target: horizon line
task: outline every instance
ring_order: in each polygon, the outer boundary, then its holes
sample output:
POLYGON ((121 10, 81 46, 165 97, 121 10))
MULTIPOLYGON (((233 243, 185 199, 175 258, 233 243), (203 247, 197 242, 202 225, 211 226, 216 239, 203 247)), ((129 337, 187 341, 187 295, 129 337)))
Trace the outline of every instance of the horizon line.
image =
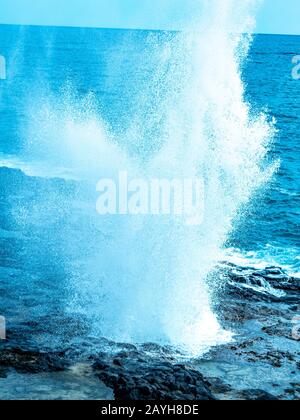
MULTIPOLYGON (((136 31, 162 32, 181 32, 185 29, 156 29, 150 28, 118 27, 94 26, 76 26, 71 24, 63 25, 38 24, 16 23, 4 23, 0 22, 0 26, 18 26, 22 27, 49 28, 75 29, 86 29, 103 30, 136 31)), ((260 35, 283 36, 300 36, 300 34, 287 33, 259 32, 252 32, 253 35, 260 35)))

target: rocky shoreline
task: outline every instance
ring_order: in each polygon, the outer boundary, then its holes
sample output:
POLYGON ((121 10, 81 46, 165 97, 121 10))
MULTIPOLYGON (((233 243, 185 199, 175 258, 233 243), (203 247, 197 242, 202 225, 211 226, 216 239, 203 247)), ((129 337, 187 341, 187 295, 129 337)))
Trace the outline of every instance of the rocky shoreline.
MULTIPOLYGON (((89 343, 85 344, 85 350, 70 347, 57 352, 33 351, 24 345, 16 346, 15 332, 8 331, 8 341, 1 343, 0 360, 0 399, 3 399, 1 382, 7 386, 11 373, 24 376, 55 375, 60 372, 74 372, 75 366, 81 366, 80 372, 83 387, 87 376, 95 383, 105 387, 116 400, 159 400, 163 401, 180 400, 296 400, 300 398, 300 350, 299 346, 300 302, 300 280, 289 276, 279 267, 270 267, 263 270, 257 270, 224 263, 218 269, 218 275, 223 276, 222 288, 218 294, 223 297, 215 304, 221 325, 235 333, 235 340, 228 344, 213 348, 209 353, 198 359, 188 360, 179 360, 169 348, 164 348, 154 344, 139 346, 112 343, 102 339, 101 350, 88 352, 89 343), (10 336, 15 337, 11 343, 10 336)), ((51 392, 45 383, 40 398, 51 399, 51 392)), ((32 397, 30 393, 23 398, 28 400, 32 397)), ((94 399, 102 399, 100 394, 94 399)))

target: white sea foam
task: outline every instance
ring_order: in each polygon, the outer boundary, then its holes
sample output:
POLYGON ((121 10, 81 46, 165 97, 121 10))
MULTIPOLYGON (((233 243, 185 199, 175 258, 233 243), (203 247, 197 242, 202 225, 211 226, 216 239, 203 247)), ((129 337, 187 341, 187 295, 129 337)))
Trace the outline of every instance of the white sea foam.
POLYGON ((255 269, 264 269, 267 267, 279 267, 286 271, 290 276, 299 277, 299 273, 295 272, 299 266, 299 251, 297 248, 285 247, 281 247, 274 244, 268 244, 254 251, 246 251, 235 248, 228 248, 220 254, 220 259, 237 265, 243 267, 251 267, 255 269), (295 264, 290 264, 292 260, 295 264))

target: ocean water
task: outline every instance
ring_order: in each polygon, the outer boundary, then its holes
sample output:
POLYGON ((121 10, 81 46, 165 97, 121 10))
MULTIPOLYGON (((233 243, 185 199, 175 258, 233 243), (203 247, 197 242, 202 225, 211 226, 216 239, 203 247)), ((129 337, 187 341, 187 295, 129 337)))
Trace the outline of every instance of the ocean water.
POLYGON ((226 259, 244 265, 283 266, 291 273, 300 273, 299 232, 300 186, 300 82, 292 78, 292 58, 300 53, 300 37, 257 35, 250 44, 247 36, 233 36, 228 33, 228 15, 221 26, 219 20, 208 33, 185 36, 170 32, 96 29, 0 26, 0 53, 7 58, 7 80, 0 80, 0 253, 0 314, 6 317, 11 340, 45 348, 61 346, 88 337, 104 337, 119 341, 154 341, 186 348, 191 352, 198 352, 231 339, 231 332, 222 330, 210 308, 213 292, 208 289, 205 279, 218 261, 226 259), (200 173, 206 180, 207 191, 205 223, 199 228, 191 228, 168 220, 149 217, 125 218, 121 216, 102 218, 96 211, 96 181, 103 177, 115 177, 118 171, 126 169, 133 176, 154 177, 194 176, 200 173))
POLYGON ((237 225, 236 231, 230 239, 228 245, 236 248, 240 251, 235 253, 236 261, 244 257, 261 266, 267 263, 281 266, 285 268, 291 273, 295 274, 299 273, 299 247, 300 243, 299 230, 300 171, 299 158, 299 105, 300 85, 298 80, 293 79, 291 70, 294 66, 290 64, 294 56, 298 55, 300 39, 298 36, 260 35, 255 38, 247 61, 243 71, 243 79, 246 85, 247 98, 256 107, 266 109, 268 114, 275 118, 277 132, 269 155, 280 160, 280 167, 267 188, 263 190, 263 195, 252 201, 251 209, 248 218, 243 220, 241 225, 237 225))

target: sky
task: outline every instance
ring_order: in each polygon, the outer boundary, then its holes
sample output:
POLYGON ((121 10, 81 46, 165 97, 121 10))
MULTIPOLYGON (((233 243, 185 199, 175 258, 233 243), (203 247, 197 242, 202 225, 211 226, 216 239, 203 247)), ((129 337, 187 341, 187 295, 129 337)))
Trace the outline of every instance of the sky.
MULTIPOLYGON (((193 14, 192 10, 197 0, 37 0, 1 0, 0 17, 0 23, 17 24, 44 25, 101 27, 165 29, 180 29, 182 22, 187 21, 193 14)), ((257 24, 256 33, 300 34, 300 0, 264 0, 257 17, 257 24)), ((239 2, 244 0, 235 0, 239 2)))

